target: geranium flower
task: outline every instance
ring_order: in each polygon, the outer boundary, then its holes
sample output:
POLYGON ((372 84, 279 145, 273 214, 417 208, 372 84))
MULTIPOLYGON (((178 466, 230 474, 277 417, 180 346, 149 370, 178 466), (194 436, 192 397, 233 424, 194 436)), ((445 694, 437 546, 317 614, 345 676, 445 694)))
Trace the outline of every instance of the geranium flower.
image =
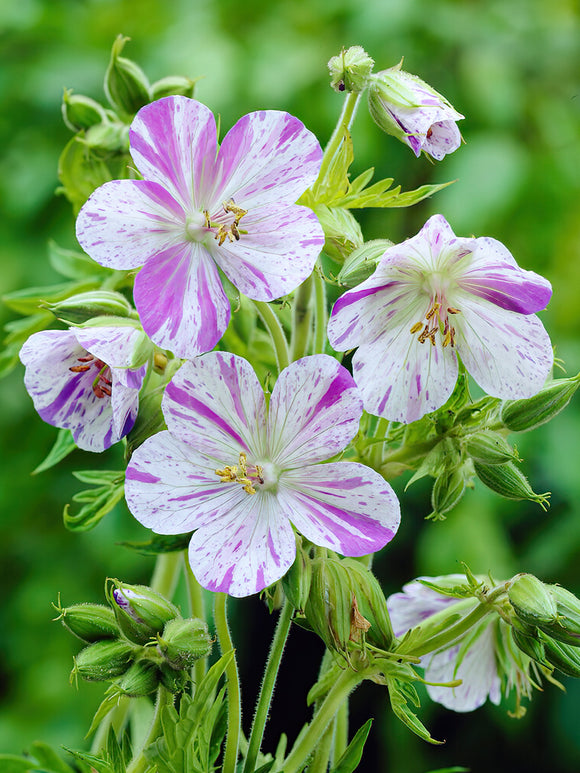
POLYGON ((455 110, 445 98, 429 85, 417 77, 401 70, 400 64, 395 67, 379 72, 371 76, 368 94, 369 111, 374 120, 383 131, 394 136, 409 146, 418 158, 422 151, 436 160, 442 160, 445 155, 454 151, 460 146, 462 138, 456 123, 465 117, 455 110))
POLYGON ((177 534, 194 530, 189 549, 189 561, 200 584, 209 590, 244 596, 256 593, 282 577, 294 562, 296 547, 293 526, 312 542, 352 557, 375 552, 392 539, 399 525, 399 504, 390 486, 373 470, 353 461, 319 463, 341 452, 357 432, 363 407, 351 376, 336 360, 323 354, 297 360, 280 374, 267 406, 263 390, 250 364, 240 356, 216 351, 184 364, 166 388, 162 406, 168 429, 150 438, 134 452, 126 474, 126 497, 130 510, 140 522, 161 534, 177 534))
POLYGON ((54 426, 71 430, 77 446, 87 451, 101 452, 124 437, 132 428, 138 412, 138 396, 147 367, 132 367, 135 349, 142 342, 143 332, 130 326, 112 327, 105 326, 45 331, 33 334, 22 347, 20 357, 26 368, 24 380, 26 388, 32 398, 36 410, 44 421, 54 426))
POLYGON ((505 246, 493 238, 457 238, 442 215, 432 216, 415 237, 387 249, 371 277, 339 298, 334 306, 328 328, 330 344, 338 350, 359 347, 354 357, 354 377, 361 391, 365 409, 370 413, 401 422, 411 422, 443 405, 452 393, 458 375, 458 356, 477 382, 489 395, 505 399, 528 398, 540 390, 553 364, 553 354, 548 334, 534 313, 544 308, 551 297, 551 285, 547 280, 533 272, 520 269, 505 246))
POLYGON ((230 307, 218 269, 244 294, 255 300, 270 301, 291 291, 310 275, 325 238, 314 212, 293 203, 316 179, 321 163, 321 149, 314 135, 296 118, 281 111, 259 111, 242 117, 225 137, 218 151, 215 120, 207 106, 186 97, 166 97, 140 109, 130 129, 131 155, 144 180, 119 180, 106 183, 92 194, 77 218, 77 238, 88 254, 99 264, 121 270, 142 267, 135 280, 134 299, 145 331, 154 342, 182 357, 192 357, 212 349, 225 331, 230 317, 230 307))
MULTIPOLYGON (((503 694, 507 696, 515 687, 519 701, 522 695, 529 698, 531 694, 531 682, 529 677, 530 659, 517 648, 512 639, 510 627, 496 615, 490 614, 464 634, 462 638, 439 651, 425 656, 420 660, 425 672, 425 681, 438 684, 427 684, 427 691, 432 700, 441 704, 447 708, 459 712, 472 711, 485 703, 487 699, 497 706, 500 702, 503 694), (456 687, 447 687, 441 683, 451 682, 461 678, 462 684, 456 687)), ((433 615, 447 611, 455 624, 470 613, 479 603, 475 597, 471 602, 443 595, 415 580, 404 586, 402 592, 391 595, 386 601, 394 632, 397 637, 402 636, 410 629, 420 625, 433 615)), ((439 585, 451 585, 466 582, 463 575, 451 575, 446 577, 420 578, 439 585)))

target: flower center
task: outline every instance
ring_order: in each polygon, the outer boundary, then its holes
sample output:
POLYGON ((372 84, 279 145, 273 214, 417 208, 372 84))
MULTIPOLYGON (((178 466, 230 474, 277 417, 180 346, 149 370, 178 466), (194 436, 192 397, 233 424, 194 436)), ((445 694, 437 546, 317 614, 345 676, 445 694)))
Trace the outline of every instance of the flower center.
POLYGON ((92 385, 92 390, 97 398, 111 397, 111 392, 112 384, 110 367, 101 360, 90 354, 77 359, 81 364, 68 368, 72 373, 84 373, 95 367, 97 373, 92 385))
POLYGON ((450 324, 449 317, 460 313, 459 309, 447 305, 444 298, 440 297, 439 299, 433 299, 424 319, 417 322, 411 327, 410 332, 413 336, 418 333, 418 341, 423 344, 428 340, 435 346, 437 332, 442 338, 442 347, 450 346, 454 348, 456 331, 454 326, 450 324))
POLYGON ((248 212, 236 204, 232 198, 222 204, 222 210, 212 216, 207 209, 188 216, 185 229, 187 238, 193 241, 202 241, 211 233, 221 247, 227 238, 230 242, 238 241, 244 230, 240 231, 239 226, 241 220, 248 212))
POLYGON ((241 485, 244 491, 249 494, 256 494, 256 485, 261 486, 265 484, 263 467, 259 465, 248 465, 246 454, 242 452, 239 455, 239 465, 226 466, 222 469, 216 469, 215 474, 219 476, 221 482, 235 482, 241 485))

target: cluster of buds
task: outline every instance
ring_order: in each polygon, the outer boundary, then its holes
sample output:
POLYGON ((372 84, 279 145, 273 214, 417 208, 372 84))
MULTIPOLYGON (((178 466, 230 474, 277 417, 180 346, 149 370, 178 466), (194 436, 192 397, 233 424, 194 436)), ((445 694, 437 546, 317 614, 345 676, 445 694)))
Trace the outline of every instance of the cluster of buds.
POLYGON ((134 697, 149 695, 161 684, 172 693, 182 692, 190 678, 189 671, 196 660, 207 656, 211 649, 211 640, 206 623, 199 619, 184 619, 175 605, 146 586, 125 584, 117 580, 107 580, 106 595, 109 606, 87 603, 64 608, 58 605, 59 618, 68 630, 88 645, 75 657, 71 679, 80 677, 85 680, 112 682, 116 694, 134 697))

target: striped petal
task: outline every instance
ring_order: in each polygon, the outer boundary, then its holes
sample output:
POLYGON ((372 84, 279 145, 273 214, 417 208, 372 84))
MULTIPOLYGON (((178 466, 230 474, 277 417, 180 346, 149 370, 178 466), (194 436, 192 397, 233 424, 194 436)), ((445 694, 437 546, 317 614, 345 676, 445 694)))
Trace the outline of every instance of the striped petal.
POLYGON ((136 348, 142 343, 145 337, 140 329, 126 325, 120 326, 109 326, 81 328, 75 329, 74 333, 77 340, 83 348, 109 365, 114 368, 127 369, 133 367, 136 348))

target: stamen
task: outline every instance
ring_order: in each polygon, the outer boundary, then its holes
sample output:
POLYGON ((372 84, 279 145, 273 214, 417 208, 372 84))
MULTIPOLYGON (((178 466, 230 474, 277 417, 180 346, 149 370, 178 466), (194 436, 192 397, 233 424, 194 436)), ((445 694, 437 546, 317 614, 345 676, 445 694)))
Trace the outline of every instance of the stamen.
POLYGON ((89 370, 90 369, 90 365, 79 365, 77 366, 73 366, 69 368, 69 370, 76 373, 85 372, 89 370))
POLYGON ((453 307, 448 307, 447 309, 447 313, 453 315, 461 313, 460 310, 453 307))
POLYGON ((239 467, 235 465, 229 466, 225 466, 223 470, 216 469, 214 473, 220 477, 220 482, 235 482, 241 485, 244 491, 251 495, 257 493, 253 483, 258 482, 264 485, 263 468, 257 464, 254 471, 248 472, 246 454, 242 451, 239 456, 239 467))
POLYGON ((440 303, 436 301, 431 308, 427 313, 426 315, 426 319, 429 320, 438 313, 441 307, 441 303, 440 303))
POLYGON ((414 334, 420 331, 423 326, 423 325, 422 321, 418 321, 420 322, 415 323, 410 330, 410 334, 414 334))

